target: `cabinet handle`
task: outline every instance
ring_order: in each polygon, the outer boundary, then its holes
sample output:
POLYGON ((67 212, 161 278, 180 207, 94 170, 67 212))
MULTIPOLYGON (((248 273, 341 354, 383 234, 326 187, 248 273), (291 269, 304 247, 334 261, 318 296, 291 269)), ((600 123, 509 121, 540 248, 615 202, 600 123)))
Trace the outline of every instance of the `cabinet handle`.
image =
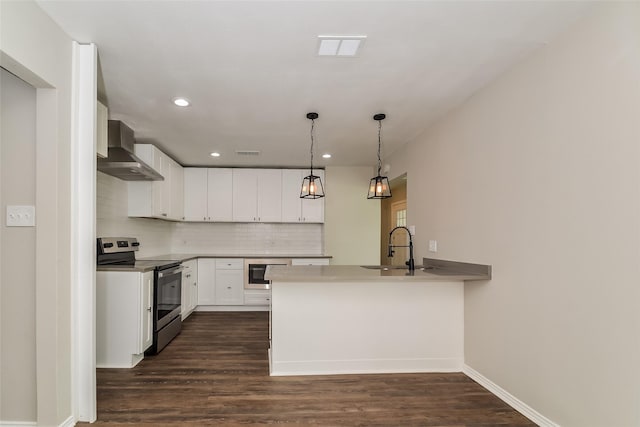
POLYGON ((151 306, 150 308, 149 306, 147 309, 148 312, 151 312, 152 310, 151 306))
POLYGON ((167 213, 162 213, 161 215, 165 217, 167 217, 167 213))
POLYGON ((232 289, 232 287, 230 286, 228 286, 227 289, 232 289))
POLYGON ((207 217, 203 217, 203 220, 206 221, 207 219, 207 217))
POLYGON ((207 218, 210 222, 211 218, 210 217, 207 218))

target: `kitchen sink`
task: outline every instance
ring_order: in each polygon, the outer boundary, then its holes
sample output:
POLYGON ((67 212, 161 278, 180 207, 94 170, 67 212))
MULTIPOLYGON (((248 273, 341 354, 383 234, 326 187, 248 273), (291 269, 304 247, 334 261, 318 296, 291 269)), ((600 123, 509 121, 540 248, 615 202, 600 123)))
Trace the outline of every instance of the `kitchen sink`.
MULTIPOLYGON (((367 269, 388 270, 408 270, 409 267, 405 265, 404 266, 386 265, 365 265, 360 267, 367 269)), ((420 269, 423 267, 419 266, 416 266, 416 269, 420 269)))

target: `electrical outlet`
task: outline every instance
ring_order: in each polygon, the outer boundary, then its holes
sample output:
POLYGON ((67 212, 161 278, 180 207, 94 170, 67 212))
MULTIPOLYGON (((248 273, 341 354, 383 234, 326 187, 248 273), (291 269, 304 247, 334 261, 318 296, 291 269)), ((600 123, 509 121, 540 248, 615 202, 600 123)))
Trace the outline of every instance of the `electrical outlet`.
POLYGON ((408 226, 409 231, 412 236, 415 236, 415 225, 412 225, 408 226))
POLYGON ((437 241, 435 240, 429 240, 429 251, 432 252, 437 252, 437 241))

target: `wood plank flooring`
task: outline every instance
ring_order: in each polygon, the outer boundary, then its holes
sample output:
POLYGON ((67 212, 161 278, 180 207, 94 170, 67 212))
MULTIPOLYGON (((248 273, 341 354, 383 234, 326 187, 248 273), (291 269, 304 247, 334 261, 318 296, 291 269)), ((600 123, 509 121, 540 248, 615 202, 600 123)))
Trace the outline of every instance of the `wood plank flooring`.
POLYGON ((268 373, 268 312, 196 312, 183 323, 182 333, 157 356, 147 357, 134 369, 101 369, 97 370, 98 425, 193 425, 213 425, 228 426, 254 424, 349 426, 535 426, 531 422, 462 373, 444 374, 407 374, 270 377, 268 373))

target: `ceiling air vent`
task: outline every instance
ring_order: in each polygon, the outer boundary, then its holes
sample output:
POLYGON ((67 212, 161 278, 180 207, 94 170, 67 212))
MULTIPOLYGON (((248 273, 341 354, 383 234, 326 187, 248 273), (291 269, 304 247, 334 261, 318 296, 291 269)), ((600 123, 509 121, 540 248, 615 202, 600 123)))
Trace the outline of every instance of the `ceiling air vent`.
POLYGON ((236 155, 245 156, 256 156, 260 155, 260 151, 256 150, 237 150, 235 151, 236 155))

